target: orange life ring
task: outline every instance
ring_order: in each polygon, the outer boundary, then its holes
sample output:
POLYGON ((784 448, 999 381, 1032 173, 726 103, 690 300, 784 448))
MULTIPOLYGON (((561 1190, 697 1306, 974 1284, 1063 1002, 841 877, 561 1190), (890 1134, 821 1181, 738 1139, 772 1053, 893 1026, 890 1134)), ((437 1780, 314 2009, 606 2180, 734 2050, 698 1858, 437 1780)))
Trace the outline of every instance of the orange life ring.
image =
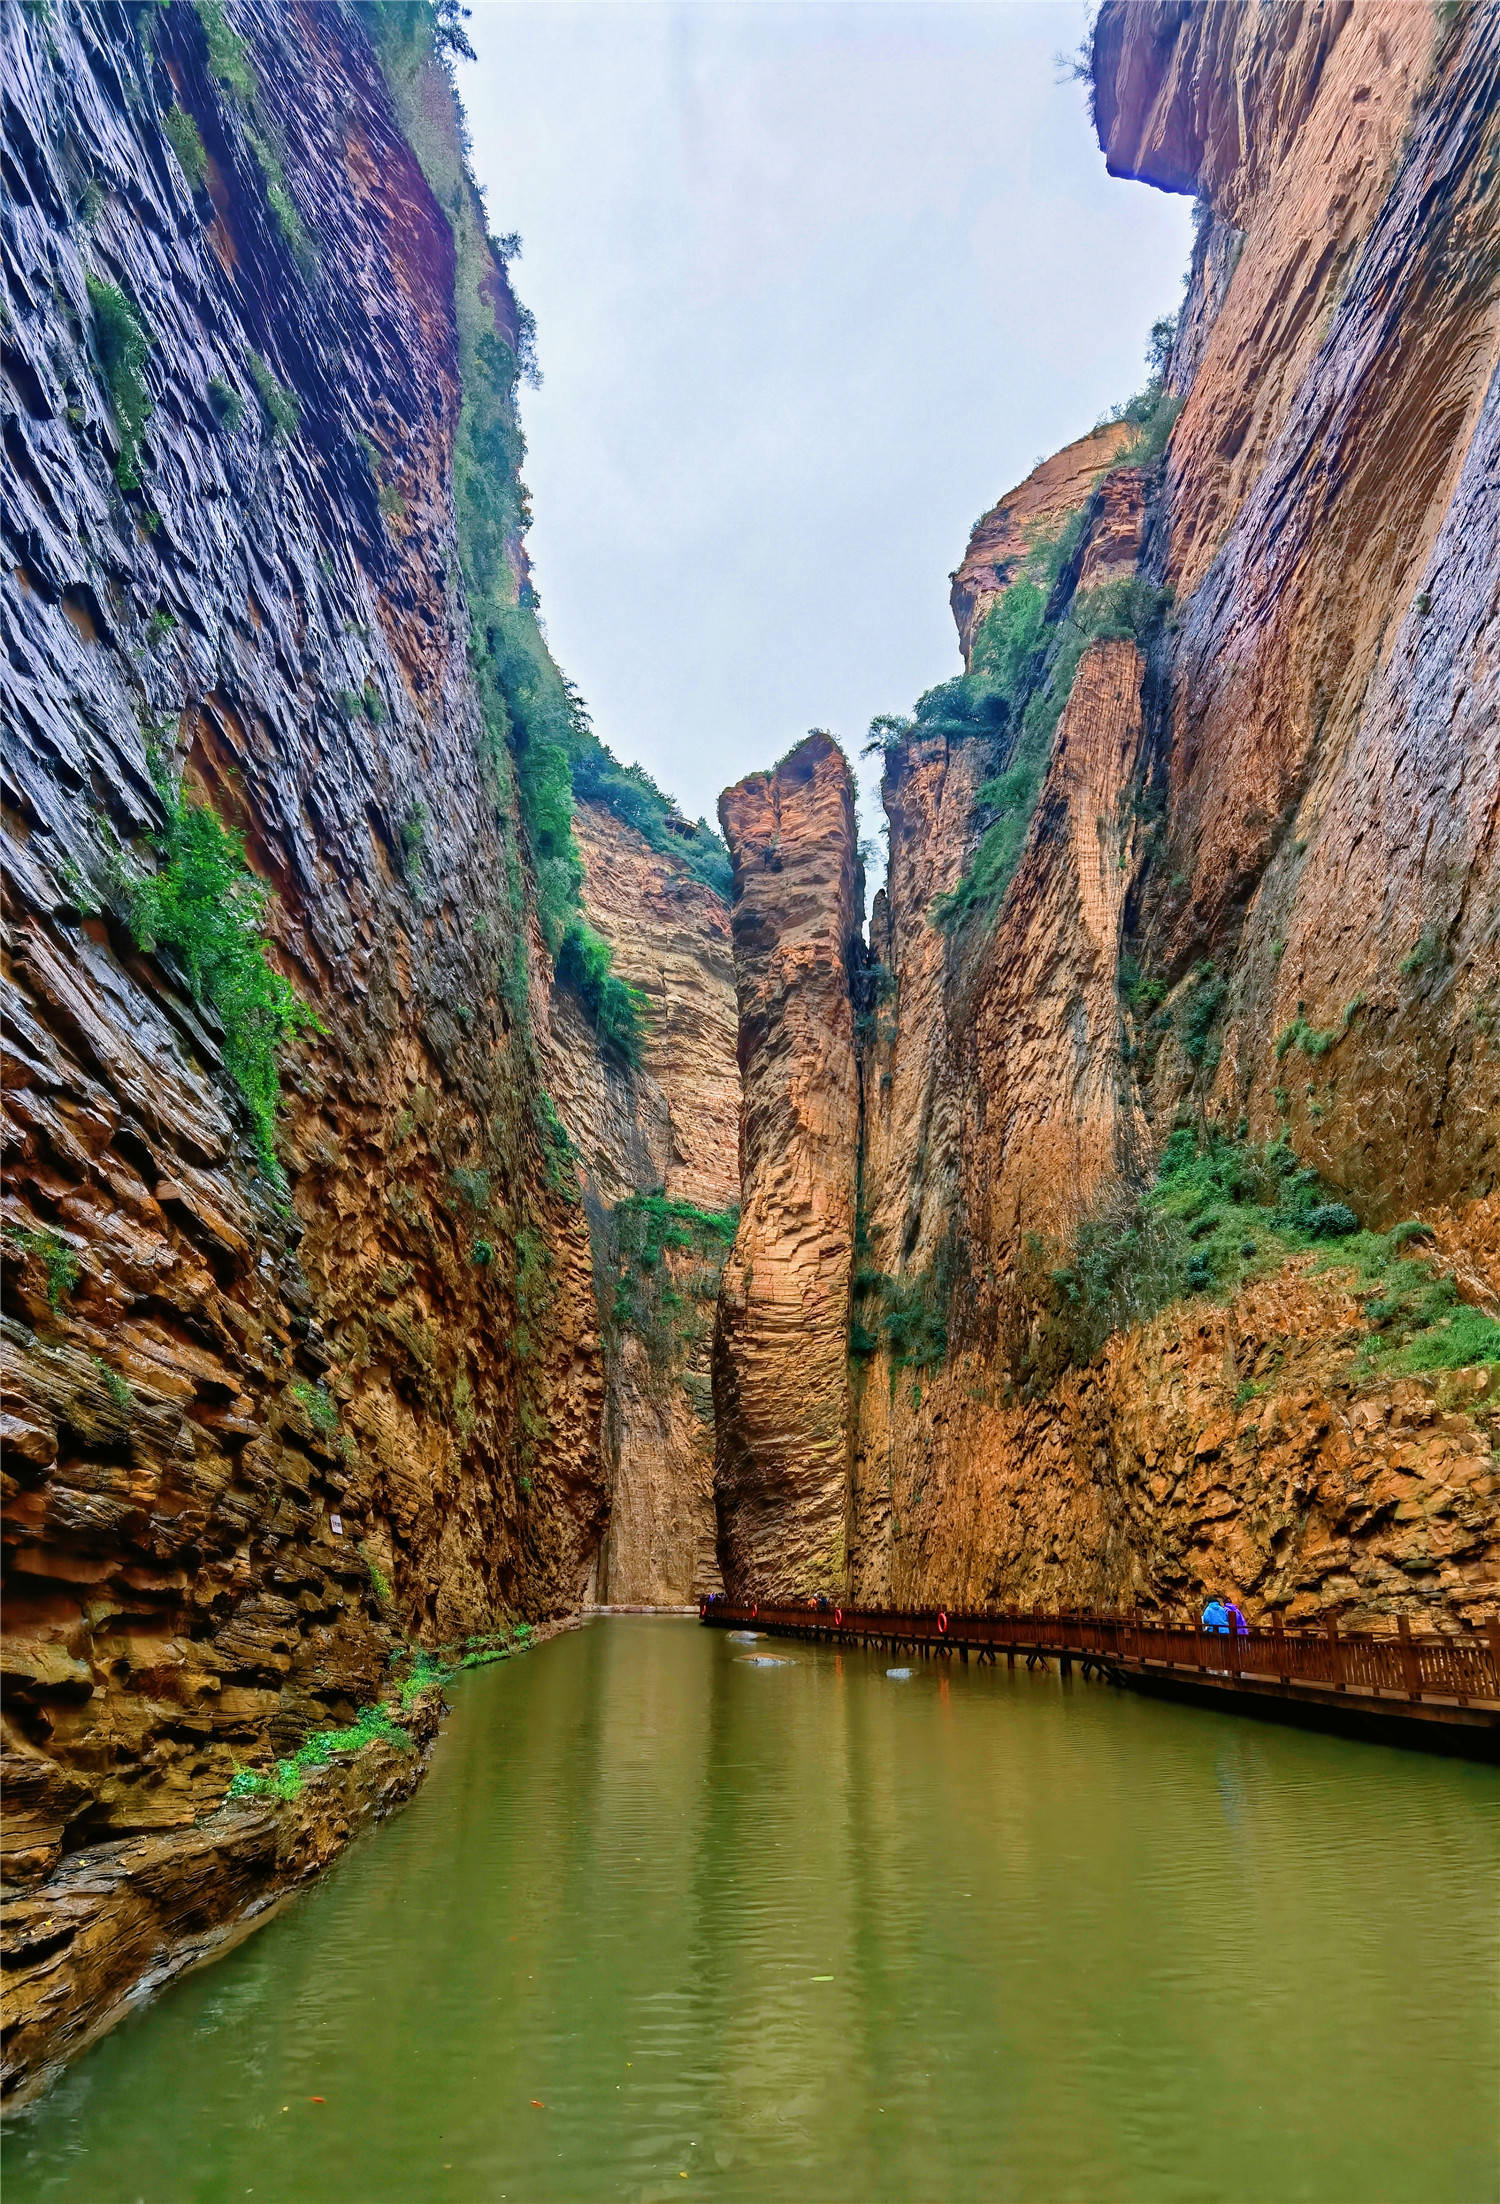
POLYGON ((835 1607, 834 1614, 834 1619, 836 1627, 842 1627, 843 1621, 842 1607, 835 1607))
POLYGON ((940 1634, 946 1634, 949 1626, 946 1611, 940 1611, 937 1617, 937 1628, 940 1634))
POLYGON ((700 1619, 705 1619, 707 1611, 707 1601, 705 1597, 700 1597, 699 1606, 700 1619))

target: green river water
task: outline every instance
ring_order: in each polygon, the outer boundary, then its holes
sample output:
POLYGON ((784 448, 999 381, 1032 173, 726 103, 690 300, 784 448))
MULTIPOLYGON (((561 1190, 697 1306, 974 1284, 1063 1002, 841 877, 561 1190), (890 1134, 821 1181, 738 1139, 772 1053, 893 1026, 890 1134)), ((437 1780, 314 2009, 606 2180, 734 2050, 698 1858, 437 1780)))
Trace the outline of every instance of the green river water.
POLYGON ((1496 1879, 1500 1772, 1147 1701, 1075 1678, 917 1663, 909 1682, 888 1680, 885 1657, 770 1642, 747 1648, 685 1620, 609 1618, 463 1681, 427 1783, 411 1806, 224 1962, 180 1983, 87 2054, 4 2142, 4 2204, 87 2199, 89 2204, 395 2204, 704 2197, 745 2204, 1237 2200, 1239 2204, 1479 2204, 1500 2194, 1496 1879))

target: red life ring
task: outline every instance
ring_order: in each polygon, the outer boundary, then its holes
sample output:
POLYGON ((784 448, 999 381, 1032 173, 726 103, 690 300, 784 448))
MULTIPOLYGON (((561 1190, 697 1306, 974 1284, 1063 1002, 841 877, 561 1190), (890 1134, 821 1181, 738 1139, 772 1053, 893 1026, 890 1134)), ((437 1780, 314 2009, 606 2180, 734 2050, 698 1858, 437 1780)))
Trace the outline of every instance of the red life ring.
POLYGON ((758 1615, 758 1602, 753 1602, 750 1608, 750 1619, 755 1619, 758 1615))
POLYGON ((945 1611, 940 1611, 937 1617, 937 1628, 940 1634, 944 1634, 949 1630, 948 1617, 945 1611))
POLYGON ((843 1615, 841 1607, 835 1607, 834 1614, 834 1619, 836 1627, 842 1627, 843 1621, 843 1615))
POLYGON ((707 1611, 707 1602, 706 1598, 700 1597, 699 1607, 700 1619, 705 1619, 707 1611))

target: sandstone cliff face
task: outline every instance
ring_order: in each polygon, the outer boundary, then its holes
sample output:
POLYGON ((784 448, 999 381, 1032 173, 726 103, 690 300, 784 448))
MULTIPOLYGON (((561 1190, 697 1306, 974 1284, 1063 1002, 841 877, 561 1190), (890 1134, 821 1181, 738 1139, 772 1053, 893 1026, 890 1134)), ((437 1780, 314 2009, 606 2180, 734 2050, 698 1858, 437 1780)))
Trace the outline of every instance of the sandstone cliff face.
POLYGON ((1479 1311, 1500 1309, 1494 1216, 1500 684, 1492 479, 1499 422, 1494 171, 1500 36, 1494 10, 1195 8, 1105 0, 1095 45, 1100 132, 1112 168, 1204 196, 1204 216, 1166 387, 1183 402, 1162 461, 1132 465, 1125 423, 1071 445, 985 516, 954 579, 953 606, 967 664, 1043 529, 1080 512, 1082 533, 1052 588, 1048 621, 1083 623, 1068 692, 1003 899, 944 926, 935 905, 965 878, 1023 736, 1018 699, 1000 733, 913 731, 887 755, 891 880, 871 923, 871 955, 889 972, 863 1030, 862 1263, 855 1280, 849 1589, 866 1599, 1187 1604, 1218 1584, 1261 1612, 1475 1619, 1500 1601, 1500 1483, 1494 1472, 1494 1366, 1399 1377, 1369 1353, 1380 1302, 1372 1256, 1230 1250, 1255 1262, 1211 1298, 1212 1257, 1198 1257, 1171 1308, 1104 1341, 1059 1346, 1090 1280, 1068 1265, 1152 1255, 1153 1211, 1139 1206, 1172 1126, 1294 1154, 1375 1229, 1421 1212, 1430 1281, 1448 1277, 1479 1311))
POLYGON ((740 1224, 721 1283, 713 1365, 720 1557, 729 1589, 755 1596, 802 1596, 841 1589, 845 1576, 849 1417, 848 1324, 854 1241, 859 1104, 851 984, 860 915, 853 782, 846 760, 828 736, 814 732, 768 774, 755 775, 724 793, 719 812, 734 864, 733 931, 742 1083, 740 1224))
POLYGON ((593 1240, 607 1379, 605 1435, 613 1500, 596 1587, 601 1603, 679 1606, 721 1586, 716 1550, 710 1362, 714 1298, 739 1196, 737 1030, 729 910, 718 894, 601 804, 584 802, 575 813, 588 920, 614 951, 614 969, 644 997, 645 1049, 639 1068, 610 1062, 594 1047, 577 1000, 564 989, 553 995, 548 1077, 580 1156, 593 1240))
MULTIPOLYGON (((599 1442, 602 1383, 585 1216, 546 1101, 534 1034, 521 837, 509 781, 487 768, 455 542, 452 478, 459 412, 453 242, 351 10, 236 6, 256 79, 253 114, 214 77, 193 10, 6 9, 7 733, 6 752, 6 1878, 35 1881, 98 1840, 181 1832, 222 1800, 232 1774, 377 1696, 395 1626, 432 1638, 579 1603, 608 1506, 599 1442), (257 1150, 226 1062, 226 1032, 174 953, 137 947, 129 881, 153 870, 165 789, 178 779, 243 835, 253 871, 274 887, 274 958, 320 1017, 285 1066, 284 1194, 257 1150), (117 486, 118 439, 86 276, 119 289, 151 337, 139 489, 117 486), (196 116, 207 154, 196 190, 162 134, 169 102, 196 116), (279 161, 293 219, 278 219, 266 161, 279 161)), ((66 1990, 57 1940, 38 1959, 59 2027, 89 1995, 87 1967, 66 1990)), ((514 307, 497 264, 487 280, 499 335, 514 338, 514 307)))
POLYGON ((1242 238, 1235 268, 1201 350, 1167 459, 1167 572, 1184 612, 1172 667, 1167 845, 1145 897, 1146 954, 1174 977, 1205 952, 1235 973, 1215 1100, 1265 1134, 1285 1112, 1297 1145, 1380 1221, 1485 1195, 1495 1183, 1500 1072, 1494 1042, 1500 861, 1495 819, 1500 556, 1492 481, 1500 432, 1494 171, 1500 97, 1500 26, 1492 6, 1436 12, 1400 6, 1172 10, 1115 4, 1101 11, 1096 55, 1101 135, 1114 168, 1205 193, 1214 220, 1242 238), (1272 1047, 1297 1021, 1340 1037, 1322 1057, 1272 1047))

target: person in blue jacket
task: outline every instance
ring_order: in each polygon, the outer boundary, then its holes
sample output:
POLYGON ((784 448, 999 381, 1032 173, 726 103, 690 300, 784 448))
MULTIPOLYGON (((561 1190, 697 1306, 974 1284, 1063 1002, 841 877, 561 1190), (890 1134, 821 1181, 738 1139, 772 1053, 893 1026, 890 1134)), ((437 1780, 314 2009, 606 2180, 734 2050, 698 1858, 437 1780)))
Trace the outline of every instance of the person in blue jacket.
POLYGON ((1216 1596, 1206 1605, 1201 1618, 1201 1627, 1205 1632, 1225 1634, 1230 1628, 1229 1614, 1223 1601, 1216 1596))

